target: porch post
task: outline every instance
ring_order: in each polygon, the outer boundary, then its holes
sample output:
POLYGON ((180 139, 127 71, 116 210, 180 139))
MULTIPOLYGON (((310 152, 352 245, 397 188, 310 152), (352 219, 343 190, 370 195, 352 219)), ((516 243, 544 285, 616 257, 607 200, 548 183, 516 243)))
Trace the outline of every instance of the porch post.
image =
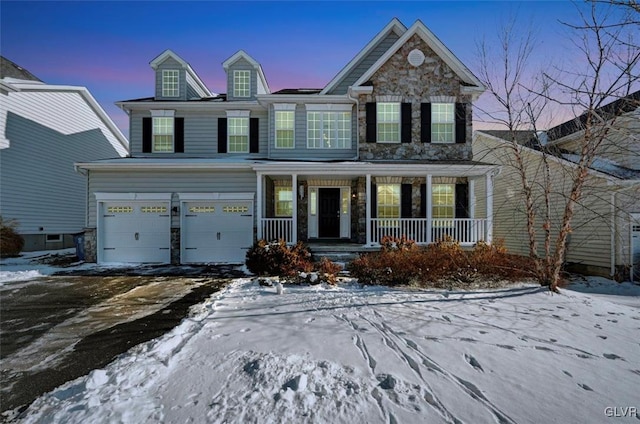
POLYGON ((475 219, 475 209, 476 205, 475 188, 475 179, 470 178, 468 179, 469 199, 469 218, 471 219, 475 219))
POLYGON ((427 244, 433 243, 432 236, 432 225, 433 227, 432 218, 433 220, 432 213, 432 175, 428 174, 426 177, 426 215, 427 223, 426 230, 427 228, 426 240, 427 244))
POLYGON ((262 217, 263 213, 262 209, 263 195, 263 176, 261 172, 257 172, 256 205, 256 211, 257 233, 257 239, 260 240, 263 238, 263 234, 262 217))
POLYGON ((372 244, 371 233, 371 206, 372 208, 371 201, 371 174, 366 174, 366 185, 365 189, 366 195, 366 230, 365 228, 366 236, 366 245, 370 246, 372 244))
POLYGON ((486 193, 486 227, 485 242, 491 245, 492 241, 493 219, 493 172, 490 172, 485 175, 486 193))
POLYGON ((297 174, 292 174, 291 179, 292 177, 292 229, 291 240, 292 244, 297 243, 297 227, 298 197, 297 174))

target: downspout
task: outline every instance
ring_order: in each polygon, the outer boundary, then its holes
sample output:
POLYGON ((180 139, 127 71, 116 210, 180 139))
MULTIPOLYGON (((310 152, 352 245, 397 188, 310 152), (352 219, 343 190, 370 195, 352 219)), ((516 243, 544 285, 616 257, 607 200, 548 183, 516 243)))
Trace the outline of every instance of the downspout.
POLYGON ((616 193, 614 190, 611 194, 611 206, 610 204, 611 212, 611 246, 610 259, 611 263, 610 268, 610 275, 612 278, 615 274, 616 245, 616 239, 615 235, 616 231, 616 220, 615 213, 616 209, 615 204, 616 206, 616 193))
POLYGON ((356 119, 356 155, 354 159, 354 160, 358 161, 359 159, 359 115, 358 117, 359 111, 359 101, 357 97, 352 97, 352 89, 351 85, 348 89, 347 94, 347 98, 353 101, 355 101, 356 107, 356 111, 355 115, 356 119))

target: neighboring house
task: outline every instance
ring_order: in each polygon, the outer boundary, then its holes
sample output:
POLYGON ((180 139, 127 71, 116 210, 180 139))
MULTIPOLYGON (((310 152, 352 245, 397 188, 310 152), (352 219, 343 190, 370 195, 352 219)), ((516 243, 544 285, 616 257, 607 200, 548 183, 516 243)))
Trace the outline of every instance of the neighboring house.
POLYGON ((472 103, 484 90, 482 83, 418 20, 409 29, 394 18, 322 89, 286 89, 271 93, 261 66, 242 50, 222 62, 227 75, 227 94, 211 94, 190 66, 169 49, 150 62, 155 74, 155 96, 116 103, 130 115, 130 158, 77 164, 88 176, 88 222, 86 245, 88 259, 103 262, 242 262, 255 239, 340 243, 376 247, 384 235, 407 236, 424 245, 449 234, 466 246, 491 237, 491 207, 492 177, 499 167, 472 161, 472 103))
MULTIPOLYGON (((576 207, 566 255, 567 266, 579 271, 622 279, 631 278, 636 281, 640 280, 640 91, 597 109, 598 114, 607 120, 612 129, 598 150, 583 191, 583 197, 576 207)), ((542 174, 545 156, 553 179, 553 192, 550 205, 554 240, 562 218, 566 201, 564 197, 571 189, 571 173, 575 171, 579 155, 584 115, 550 129, 536 138, 530 133, 522 132, 518 134, 518 142, 524 146, 523 155, 528 177, 533 183, 538 219, 537 231, 540 253, 544 247, 542 222, 545 206, 541 190, 543 185, 542 174)), ((494 237, 502 239, 510 252, 528 255, 529 245, 520 179, 515 167, 508 131, 477 131, 473 143, 474 157, 479 160, 502 165, 502 171, 495 179, 494 206, 494 237)))
POLYGON ((17 230, 25 239, 24 251, 48 249, 57 249, 74 245, 73 235, 82 232, 85 226, 86 206, 86 179, 74 171, 74 163, 78 162, 125 156, 128 146, 126 139, 87 90, 82 87, 53 85, 45 84, 26 70, 1 56, 0 83, 0 214, 4 220, 14 220, 18 222, 17 230))

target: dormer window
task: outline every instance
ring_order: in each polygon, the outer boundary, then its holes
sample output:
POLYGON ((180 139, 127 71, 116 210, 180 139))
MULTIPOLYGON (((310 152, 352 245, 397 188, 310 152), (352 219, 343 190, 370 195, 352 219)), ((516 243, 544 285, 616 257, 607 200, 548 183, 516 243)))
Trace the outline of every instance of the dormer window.
POLYGON ((179 70, 162 70, 162 97, 179 97, 179 70))
POLYGON ((234 70, 233 73, 233 97, 250 97, 250 71, 246 70, 234 70))

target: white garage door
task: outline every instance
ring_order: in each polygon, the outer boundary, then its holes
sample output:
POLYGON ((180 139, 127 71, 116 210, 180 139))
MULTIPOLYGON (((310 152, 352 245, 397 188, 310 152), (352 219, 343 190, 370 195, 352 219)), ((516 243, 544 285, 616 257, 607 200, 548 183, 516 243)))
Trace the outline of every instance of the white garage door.
POLYGON ((99 228, 99 240, 101 252, 100 262, 153 263, 170 263, 171 257, 170 242, 170 207, 169 202, 161 201, 113 201, 101 203, 101 220, 99 228))
POLYGON ((181 263, 241 263, 245 261, 246 252, 253 242, 253 201, 226 200, 224 201, 191 201, 182 203, 182 224, 181 228, 182 248, 181 263))

